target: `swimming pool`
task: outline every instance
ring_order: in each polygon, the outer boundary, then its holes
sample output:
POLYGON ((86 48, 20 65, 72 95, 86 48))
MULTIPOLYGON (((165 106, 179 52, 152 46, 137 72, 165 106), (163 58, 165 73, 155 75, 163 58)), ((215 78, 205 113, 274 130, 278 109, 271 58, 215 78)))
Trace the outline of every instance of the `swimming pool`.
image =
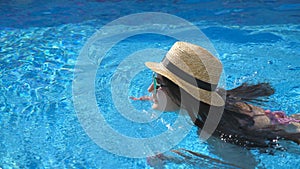
MULTIPOLYGON (((187 20, 201 29, 210 40, 218 53, 224 67, 226 78, 226 88, 233 88, 244 82, 270 82, 277 91, 269 100, 265 107, 274 110, 283 110, 290 114, 298 113, 300 109, 300 49, 300 33, 299 18, 300 4, 296 2, 278 2, 274 0, 246 2, 220 1, 216 0, 159 2, 143 1, 130 2, 126 1, 67 0, 57 1, 16 0, 8 2, 0 2, 0 42, 1 46, 0 55, 1 78, 0 107, 1 134, 0 145, 0 168, 152 168, 146 158, 133 158, 118 156, 99 147, 86 133, 80 123, 74 108, 72 86, 76 62, 81 50, 92 35, 103 26, 120 17, 140 12, 162 12, 171 14, 187 20)), ((151 81, 151 72, 145 69, 129 79, 130 74, 123 74, 116 76, 119 66, 126 57, 139 50, 154 48, 168 50, 175 39, 165 36, 150 33, 132 36, 115 45, 103 59, 97 70, 95 85, 95 93, 97 104, 107 122, 117 131, 131 137, 144 138, 152 137, 167 130, 169 125, 177 119, 177 115, 170 113, 159 114, 158 118, 146 124, 133 122, 119 115, 118 111, 112 100, 112 81, 118 78, 129 84, 128 89, 120 89, 121 94, 125 91, 127 95, 139 96, 148 94, 146 90, 151 81)), ((249 150, 225 144, 215 139, 202 142, 198 139, 194 126, 184 139, 173 148, 185 148, 244 167, 253 168, 296 168, 299 163, 300 148, 296 144, 282 141, 276 149, 264 150, 255 149, 249 150)), ((228 168, 229 166, 218 164, 200 158, 186 163, 169 162, 165 164, 157 162, 156 167, 175 168, 228 168)), ((151 113, 149 102, 130 102, 139 113, 151 113)), ((122 25, 111 30, 117 32, 122 31, 122 25)), ((132 61, 139 62, 146 58, 140 58, 132 61)), ((161 61, 162 57, 152 58, 161 61)), ((135 26, 139 23, 127 23, 135 26)), ((121 88, 122 84, 116 84, 121 88)))

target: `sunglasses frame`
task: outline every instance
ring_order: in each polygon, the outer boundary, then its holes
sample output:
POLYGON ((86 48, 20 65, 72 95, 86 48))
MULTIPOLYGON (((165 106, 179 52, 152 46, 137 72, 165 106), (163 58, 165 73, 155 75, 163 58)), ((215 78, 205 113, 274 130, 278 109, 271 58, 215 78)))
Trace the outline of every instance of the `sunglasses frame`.
POLYGON ((156 74, 157 73, 153 72, 152 76, 153 80, 154 90, 155 95, 157 93, 157 89, 160 87, 166 87, 166 85, 157 83, 157 79, 156 74))

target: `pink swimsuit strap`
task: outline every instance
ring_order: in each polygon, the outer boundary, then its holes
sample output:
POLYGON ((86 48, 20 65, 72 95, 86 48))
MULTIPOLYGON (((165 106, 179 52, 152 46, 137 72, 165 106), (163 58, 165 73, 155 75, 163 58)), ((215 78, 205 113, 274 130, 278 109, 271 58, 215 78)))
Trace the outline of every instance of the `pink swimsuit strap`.
POLYGON ((270 110, 266 110, 265 113, 270 119, 273 125, 274 124, 290 124, 292 122, 300 123, 300 120, 295 119, 291 117, 289 117, 284 113, 286 112, 280 111, 275 111, 271 112, 270 110))

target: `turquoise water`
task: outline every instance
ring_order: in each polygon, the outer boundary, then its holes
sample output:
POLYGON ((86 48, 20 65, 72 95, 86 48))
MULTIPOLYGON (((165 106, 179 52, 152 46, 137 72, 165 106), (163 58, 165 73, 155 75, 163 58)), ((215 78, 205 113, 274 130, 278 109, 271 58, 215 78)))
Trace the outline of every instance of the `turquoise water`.
MULTIPOLYGON (((89 38, 105 24, 127 14, 149 11, 165 12, 179 16, 191 22, 203 31, 211 41, 218 53, 223 64, 226 77, 226 88, 236 87, 244 82, 270 82, 274 87, 276 92, 263 107, 273 110, 283 110, 289 114, 299 113, 300 107, 300 45, 299 4, 273 1, 236 2, 224 1, 205 1, 199 2, 187 1, 151 3, 142 1, 133 2, 119 1, 114 2, 77 1, 60 1, 44 2, 30 1, 0 2, 1 13, 0 30, 0 125, 0 168, 152 168, 147 162, 146 158, 130 158, 118 156, 103 150, 88 137, 78 120, 74 107, 72 97, 72 85, 75 64, 80 51, 89 38)), ((97 103, 106 120, 117 131, 131 137, 144 138, 151 137, 167 130, 168 125, 173 123, 177 116, 173 113, 163 113, 156 119, 147 124, 133 122, 121 116, 116 109, 111 98, 111 81, 121 61, 133 52, 148 48, 169 49, 174 39, 159 35, 145 34, 131 37, 117 44, 104 58, 99 66, 95 82, 97 103)), ((281 140, 277 148, 264 150, 258 149, 248 150, 223 143, 214 139, 203 142, 198 139, 195 127, 190 132, 175 148, 185 148, 205 154, 245 168, 297 168, 299 163, 300 147, 294 143, 281 140)), ((128 91, 128 96, 139 96, 148 94, 146 89, 151 82, 151 72, 145 69, 131 79, 128 91)), ((162 167, 169 168, 228 168, 229 166, 214 163, 197 157, 191 161, 177 163, 170 161, 164 164, 157 164, 156 168, 162 167)), ((140 113, 151 112, 150 104, 146 102, 130 102, 140 113)), ((121 31, 122 27, 115 27, 116 31, 121 31)), ((175 155, 170 152, 166 155, 175 155)), ((128 80, 124 74, 124 80, 128 80)))

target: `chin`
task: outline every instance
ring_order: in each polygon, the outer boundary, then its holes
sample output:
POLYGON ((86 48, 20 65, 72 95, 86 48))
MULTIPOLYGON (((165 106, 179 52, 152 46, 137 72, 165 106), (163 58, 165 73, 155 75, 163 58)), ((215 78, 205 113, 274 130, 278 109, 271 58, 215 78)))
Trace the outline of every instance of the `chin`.
POLYGON ((152 109, 160 111, 165 111, 165 109, 160 107, 158 104, 153 104, 152 107, 152 109))
POLYGON ((153 104, 152 107, 153 108, 151 109, 158 110, 158 105, 157 104, 153 104))

